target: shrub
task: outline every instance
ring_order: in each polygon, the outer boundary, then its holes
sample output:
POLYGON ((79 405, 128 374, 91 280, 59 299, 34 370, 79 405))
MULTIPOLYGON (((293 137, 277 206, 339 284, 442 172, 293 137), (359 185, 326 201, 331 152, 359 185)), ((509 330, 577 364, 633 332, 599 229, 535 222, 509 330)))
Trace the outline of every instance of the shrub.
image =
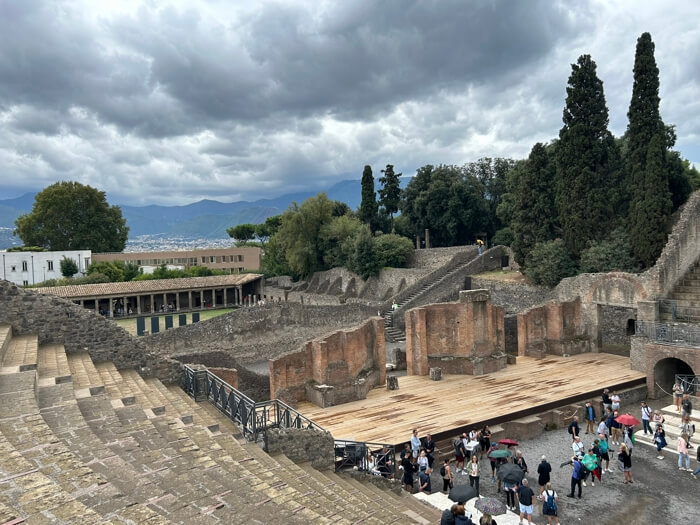
POLYGON ((373 242, 377 263, 380 268, 385 267, 404 267, 413 251, 413 244, 408 238, 394 234, 384 234, 374 238, 373 242))
POLYGON ((590 247, 583 251, 581 255, 580 267, 582 272, 591 273, 618 271, 633 272, 637 270, 634 258, 631 254, 629 238, 623 228, 618 228, 613 231, 608 239, 592 243, 590 247))
POLYGON ((514 240, 514 234, 510 227, 506 227, 498 230, 495 234, 492 240, 493 245, 511 246, 514 240))
POLYGON ((539 284, 551 287, 555 286, 561 279, 575 275, 577 272, 576 264, 567 249, 564 243, 560 238, 555 240, 536 244, 532 251, 527 255, 524 273, 534 284, 539 284))

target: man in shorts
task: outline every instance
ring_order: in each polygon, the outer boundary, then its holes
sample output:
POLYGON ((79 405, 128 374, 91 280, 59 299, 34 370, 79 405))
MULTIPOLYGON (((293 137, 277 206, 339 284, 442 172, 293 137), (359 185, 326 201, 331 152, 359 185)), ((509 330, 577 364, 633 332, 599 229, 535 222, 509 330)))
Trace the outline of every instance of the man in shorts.
POLYGON ((520 516, 520 525, 523 525, 523 519, 527 514, 528 524, 532 525, 533 503, 534 491, 528 486, 528 482, 527 478, 523 478, 521 486, 517 490, 519 502, 520 516))

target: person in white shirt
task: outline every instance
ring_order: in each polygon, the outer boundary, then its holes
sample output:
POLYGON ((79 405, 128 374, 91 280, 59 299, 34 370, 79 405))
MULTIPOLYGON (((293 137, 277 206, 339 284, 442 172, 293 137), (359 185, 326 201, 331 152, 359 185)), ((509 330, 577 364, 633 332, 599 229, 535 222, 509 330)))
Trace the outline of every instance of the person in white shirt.
POLYGON ((579 460, 583 458, 585 448, 583 443, 581 441, 580 436, 576 436, 572 445, 573 452, 575 457, 577 457, 579 460))
POLYGON ((641 401, 641 411, 642 419, 644 434, 647 435, 647 430, 649 434, 653 434, 650 424, 650 420, 652 412, 650 408, 645 401, 641 401))

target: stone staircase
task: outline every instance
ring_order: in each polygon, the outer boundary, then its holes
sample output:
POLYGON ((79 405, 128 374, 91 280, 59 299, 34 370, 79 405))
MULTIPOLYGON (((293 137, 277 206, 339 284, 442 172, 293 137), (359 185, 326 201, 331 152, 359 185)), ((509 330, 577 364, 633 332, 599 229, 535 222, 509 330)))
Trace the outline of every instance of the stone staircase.
MULTIPOLYGON (((664 455, 672 457, 675 462, 678 455, 677 448, 678 438, 681 433, 680 429, 681 419, 675 405, 668 405, 660 410, 665 419, 664 428, 668 445, 664 450, 664 455)), ((656 448, 653 439, 653 435, 644 435, 641 426, 636 428, 635 435, 635 446, 640 444, 656 448)), ((700 443, 700 413, 694 408, 694 414, 690 417, 696 428, 696 432, 690 440, 693 447, 697 447, 700 443)), ((698 407, 699 398, 693 396, 692 401, 694 407, 698 407)), ((695 459, 696 449, 692 448, 689 453, 691 459, 695 459)))
POLYGON ((270 456, 256 445, 240 440, 237 428, 207 403, 195 403, 178 386, 167 386, 156 379, 143 379, 135 370, 119 370, 110 362, 94 364, 87 353, 66 354, 63 345, 39 345, 37 336, 14 336, 8 325, 0 325, 0 523, 69 523, 160 524, 269 523, 271 519, 292 524, 325 523, 436 523, 440 514, 409 495, 398 495, 329 471, 324 473, 305 464, 297 465, 284 455, 270 456))
POLYGON ((660 314, 660 318, 662 322, 683 322, 700 323, 700 260, 696 262, 678 283, 670 294, 666 297, 666 301, 661 301, 660 314))

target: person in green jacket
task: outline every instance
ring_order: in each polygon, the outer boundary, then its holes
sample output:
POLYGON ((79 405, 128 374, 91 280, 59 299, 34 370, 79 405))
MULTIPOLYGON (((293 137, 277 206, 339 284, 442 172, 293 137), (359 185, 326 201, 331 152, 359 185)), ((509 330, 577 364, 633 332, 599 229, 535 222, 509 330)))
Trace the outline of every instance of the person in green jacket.
POLYGON ((592 447, 591 446, 588 450, 587 454, 585 454, 582 460, 583 466, 585 467, 586 471, 592 474, 591 479, 591 485, 594 486, 595 478, 594 470, 599 467, 599 460, 597 456, 596 456, 592 447))

